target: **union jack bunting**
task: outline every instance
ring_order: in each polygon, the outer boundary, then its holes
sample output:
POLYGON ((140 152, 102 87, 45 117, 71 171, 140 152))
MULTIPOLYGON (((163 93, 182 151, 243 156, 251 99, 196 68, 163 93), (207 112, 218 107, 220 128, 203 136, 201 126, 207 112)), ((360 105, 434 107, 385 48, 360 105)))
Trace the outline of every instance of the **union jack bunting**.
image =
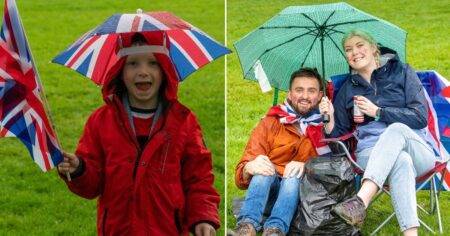
POLYGON ((48 118, 40 96, 41 92, 41 87, 35 72, 31 55, 16 5, 14 0, 5 0, 4 11, 4 16, 0 34, 0 137, 18 137, 27 148, 32 158, 39 166, 43 171, 47 171, 62 161, 62 154, 55 135, 48 118))
POLYGON ((105 73, 108 69, 117 59, 117 53, 121 46, 121 39, 120 35, 138 32, 164 32, 169 42, 167 46, 170 58, 177 72, 179 81, 183 80, 192 73, 215 59, 230 52, 230 50, 223 46, 205 33, 188 23, 168 12, 150 12, 148 13, 126 14, 117 14, 112 16, 102 24, 85 34, 63 52, 54 58, 53 62, 66 66, 93 80, 96 84, 103 84, 105 73))
MULTIPOLYGON (((450 141, 450 99, 441 95, 444 88, 450 85, 450 83, 436 71, 419 71, 417 74, 422 83, 422 84, 425 89, 425 94, 429 104, 428 121, 428 133, 431 135, 433 142, 432 144, 436 153, 437 153, 442 161, 449 161, 450 141)), ((450 190, 450 164, 447 164, 447 173, 442 184, 444 189, 448 191, 450 190)), ((442 177, 440 173, 435 177, 437 181, 442 177)))

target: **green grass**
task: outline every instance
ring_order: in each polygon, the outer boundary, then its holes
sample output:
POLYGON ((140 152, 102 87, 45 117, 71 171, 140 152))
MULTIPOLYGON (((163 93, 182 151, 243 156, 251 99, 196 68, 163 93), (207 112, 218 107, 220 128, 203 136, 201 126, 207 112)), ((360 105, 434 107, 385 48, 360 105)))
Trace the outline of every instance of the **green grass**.
MULTIPOLYGON (((66 151, 73 152, 77 144, 88 115, 103 103, 99 87, 70 69, 50 63, 51 59, 73 42, 81 35, 99 24, 114 13, 133 13, 140 7, 145 11, 165 10, 170 11, 203 30, 219 41, 224 41, 224 1, 193 0, 188 2, 180 0, 176 1, 146 1, 130 0, 126 1, 104 0, 89 1, 83 0, 34 0, 32 1, 17 1, 18 6, 27 35, 44 87, 61 143, 66 151)), ((17 139, 0 139, 0 235, 96 235, 96 201, 85 200, 71 193, 57 175, 55 171, 44 173, 32 162, 26 149, 17 139)), ((206 143, 213 153, 214 171, 216 178, 215 185, 222 196, 224 191, 224 59, 221 58, 188 78, 180 87, 179 96, 181 101, 196 113, 203 129, 206 143)), ((224 207, 222 198, 221 217, 223 223, 224 207)), ((218 235, 223 235, 223 226, 218 235)))
MULTIPOLYGON (((450 19, 450 12, 446 1, 424 1, 420 0, 408 1, 400 1, 346 1, 350 4, 364 11, 389 21, 403 28, 408 32, 407 49, 407 60, 415 68, 419 70, 434 69, 446 78, 450 78, 450 41, 448 37, 450 30, 447 26, 450 19)), ((243 196, 245 192, 238 190, 234 183, 234 169, 243 152, 244 148, 252 129, 266 112, 272 103, 272 93, 262 94, 257 83, 243 79, 242 73, 236 53, 228 56, 227 65, 227 176, 227 214, 228 228, 234 228, 235 220, 231 212, 232 197, 243 196)), ((305 1, 287 0, 283 1, 255 0, 242 1, 234 0, 228 0, 227 5, 227 38, 229 46, 262 24, 287 6, 323 3, 332 1, 305 1)), ((369 210, 369 215, 362 232, 366 234, 371 231, 381 220, 382 215, 375 211, 387 212, 390 207, 390 202, 382 197, 382 203, 376 203, 373 208, 369 210)), ((444 192, 440 199, 445 234, 449 234, 450 216, 450 196, 449 192, 444 192)), ((388 227, 383 230, 381 234, 386 235, 399 234, 398 226, 395 219, 388 227)), ((418 200, 426 200, 426 193, 421 193, 418 200)), ((426 234, 422 226, 419 233, 426 234)), ((280 94, 280 100, 284 99, 284 94, 280 94)))

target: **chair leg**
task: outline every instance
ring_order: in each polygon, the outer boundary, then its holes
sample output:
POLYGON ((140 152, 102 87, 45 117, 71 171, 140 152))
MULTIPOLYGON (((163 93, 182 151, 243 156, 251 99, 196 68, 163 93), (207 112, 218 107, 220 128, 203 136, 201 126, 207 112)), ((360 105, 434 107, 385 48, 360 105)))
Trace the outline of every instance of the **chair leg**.
POLYGON ((434 214, 436 206, 435 203, 435 189, 436 191, 435 184, 435 179, 434 176, 430 182, 430 191, 429 189, 430 193, 430 214, 434 214))
POLYGON ((384 221, 370 234, 371 236, 376 234, 380 229, 381 231, 382 226, 383 228, 385 224, 386 225, 395 215, 395 212, 393 213, 384 221))
POLYGON ((434 230, 432 230, 430 226, 429 226, 419 218, 419 220, 420 224, 426 228, 427 230, 433 234, 436 234, 434 230))
POLYGON ((417 202, 417 208, 422 211, 426 214, 429 215, 431 215, 431 213, 429 212, 423 207, 419 204, 417 202))
MULTIPOLYGON (((440 211, 439 201, 438 192, 441 190, 436 191, 436 186, 437 185, 433 184, 434 188, 434 194, 435 204, 435 208, 437 211, 438 224, 439 228, 439 233, 441 234, 443 233, 443 229, 441 216, 440 211)), ((433 177, 433 182, 434 184, 435 180, 433 177)), ((443 178, 445 176, 442 176, 442 180, 443 178)))

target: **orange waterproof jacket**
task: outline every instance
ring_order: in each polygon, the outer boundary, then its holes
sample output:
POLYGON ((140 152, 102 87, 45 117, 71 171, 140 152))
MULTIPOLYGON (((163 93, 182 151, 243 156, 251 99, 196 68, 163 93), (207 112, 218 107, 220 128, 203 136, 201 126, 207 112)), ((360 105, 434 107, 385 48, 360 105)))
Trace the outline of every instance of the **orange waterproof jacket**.
POLYGON ((246 163, 255 159, 259 155, 263 155, 268 156, 271 161, 275 166, 278 175, 283 175, 284 171, 285 165, 291 161, 295 161, 306 162, 310 157, 317 156, 316 150, 310 140, 305 135, 301 135, 296 127, 291 124, 281 124, 277 118, 273 116, 265 116, 253 131, 245 149, 244 153, 236 168, 235 175, 235 182, 239 189, 247 189, 251 179, 243 180, 243 170, 246 163))

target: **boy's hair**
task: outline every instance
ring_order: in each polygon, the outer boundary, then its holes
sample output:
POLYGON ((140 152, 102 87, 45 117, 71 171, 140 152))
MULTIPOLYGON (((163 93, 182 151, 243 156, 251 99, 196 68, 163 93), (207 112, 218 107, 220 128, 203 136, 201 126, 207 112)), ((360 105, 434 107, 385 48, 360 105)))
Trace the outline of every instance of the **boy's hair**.
POLYGON ((294 82, 295 78, 302 77, 314 78, 318 80, 320 91, 323 91, 323 87, 324 87, 322 80, 322 79, 316 68, 303 67, 298 70, 293 72, 291 75, 289 86, 289 90, 290 89, 292 88, 293 80, 294 82))
POLYGON ((134 34, 132 38, 132 42, 131 45, 133 46, 144 45, 148 44, 148 43, 145 37, 140 33, 135 33, 137 34, 134 34))

